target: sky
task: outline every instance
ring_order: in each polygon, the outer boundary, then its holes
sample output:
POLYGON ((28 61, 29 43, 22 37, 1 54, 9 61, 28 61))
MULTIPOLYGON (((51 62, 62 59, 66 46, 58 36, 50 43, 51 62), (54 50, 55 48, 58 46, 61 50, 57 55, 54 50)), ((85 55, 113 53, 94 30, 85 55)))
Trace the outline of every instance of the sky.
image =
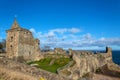
POLYGON ((98 50, 105 49, 106 45, 110 47, 114 50, 120 50, 120 0, 0 0, 0 39, 6 39, 6 30, 10 29, 15 17, 16 17, 19 24, 22 28, 25 28, 29 30, 33 33, 34 37, 40 39, 40 43, 41 43, 40 47, 42 48, 45 46, 50 46, 51 48, 60 47, 67 49, 69 48, 83 50, 98 50))

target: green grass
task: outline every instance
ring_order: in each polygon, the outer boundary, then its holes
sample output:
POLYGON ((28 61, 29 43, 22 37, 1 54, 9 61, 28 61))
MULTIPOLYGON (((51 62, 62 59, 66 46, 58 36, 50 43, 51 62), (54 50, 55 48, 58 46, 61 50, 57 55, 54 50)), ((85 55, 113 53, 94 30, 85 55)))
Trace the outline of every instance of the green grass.
POLYGON ((58 59, 52 58, 46 58, 42 59, 39 61, 33 61, 28 63, 29 65, 32 64, 38 64, 38 66, 37 67, 48 71, 51 72, 56 73, 58 68, 64 66, 69 63, 72 59, 71 58, 67 58, 61 57, 63 58, 56 58, 58 59), (51 60, 52 60, 55 59, 54 63, 51 65, 50 64, 51 60))

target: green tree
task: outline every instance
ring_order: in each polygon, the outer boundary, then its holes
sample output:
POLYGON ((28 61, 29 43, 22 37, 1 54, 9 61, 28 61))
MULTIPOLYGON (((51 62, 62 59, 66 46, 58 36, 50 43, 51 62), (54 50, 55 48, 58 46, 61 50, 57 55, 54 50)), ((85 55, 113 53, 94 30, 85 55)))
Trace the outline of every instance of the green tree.
POLYGON ((3 47, 0 41, 0 49, 4 48, 3 47))
POLYGON ((6 45, 6 40, 4 38, 0 43, 0 49, 3 51, 5 51, 6 45))

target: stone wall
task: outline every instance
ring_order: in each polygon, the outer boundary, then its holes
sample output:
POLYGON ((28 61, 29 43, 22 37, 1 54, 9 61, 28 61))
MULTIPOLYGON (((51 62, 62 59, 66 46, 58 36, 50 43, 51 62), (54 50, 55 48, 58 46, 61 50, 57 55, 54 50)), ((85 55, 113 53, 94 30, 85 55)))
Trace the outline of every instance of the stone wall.
POLYGON ((18 56, 17 52, 18 54, 18 48, 17 44, 18 46, 19 36, 19 31, 18 33, 15 29, 15 31, 11 30, 7 32, 6 46, 6 52, 7 52, 6 56, 10 58, 18 56))
POLYGON ((111 50, 112 49, 107 47, 106 49, 106 53, 101 53, 95 54, 92 52, 87 51, 83 51, 77 52, 79 51, 74 51, 70 50, 72 55, 72 57, 75 62, 75 63, 72 67, 71 65, 63 68, 64 69, 60 69, 58 72, 60 75, 65 77, 65 76, 69 79, 71 79, 76 80, 80 78, 88 73, 93 72, 93 74, 96 70, 105 65, 111 63, 112 59, 111 53, 112 54, 111 50))
POLYGON ((0 53, 0 57, 1 59, 5 57, 6 55, 6 53, 0 53))
POLYGON ((64 49, 60 48, 55 48, 54 51, 55 54, 66 54, 66 51, 64 49))
POLYGON ((24 30, 20 31, 19 39, 20 37, 18 46, 19 48, 19 56, 23 56, 25 59, 30 60, 37 60, 40 55, 40 50, 39 45, 40 43, 38 39, 34 39, 32 33, 30 31, 26 30, 24 30))
POLYGON ((18 24, 16 20, 15 20, 11 28, 12 29, 7 30, 7 34, 6 47, 7 54, 5 55, 9 58, 11 58, 23 56, 26 60, 36 60, 40 59, 42 55, 40 53, 40 49, 39 44, 40 46, 40 41, 38 39, 34 39, 33 35, 31 34, 33 33, 28 30, 23 28, 21 28, 18 24))

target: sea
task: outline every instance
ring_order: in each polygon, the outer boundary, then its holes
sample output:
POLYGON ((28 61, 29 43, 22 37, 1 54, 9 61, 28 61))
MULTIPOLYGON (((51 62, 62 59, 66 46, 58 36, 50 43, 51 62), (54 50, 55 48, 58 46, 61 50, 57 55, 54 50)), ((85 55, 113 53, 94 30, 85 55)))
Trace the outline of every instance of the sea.
POLYGON ((120 51, 112 51, 112 54, 113 62, 119 65, 120 65, 120 51))
MULTIPOLYGON (((112 53, 112 58, 114 63, 120 65, 120 49, 119 51, 115 50, 113 50, 112 53)), ((103 53, 101 52, 105 53, 105 51, 97 51, 99 52, 103 53)), ((93 52, 95 52, 94 50, 93 52)))

